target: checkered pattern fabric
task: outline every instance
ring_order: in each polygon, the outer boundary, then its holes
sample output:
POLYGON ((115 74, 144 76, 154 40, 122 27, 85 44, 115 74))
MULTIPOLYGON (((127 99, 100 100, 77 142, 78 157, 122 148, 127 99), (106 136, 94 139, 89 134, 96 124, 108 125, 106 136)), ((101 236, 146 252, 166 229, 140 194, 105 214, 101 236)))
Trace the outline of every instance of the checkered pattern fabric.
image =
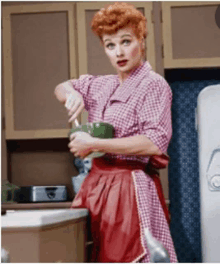
MULTIPOLYGON (((171 263, 177 262, 176 254, 174 248, 172 239, 170 233, 169 227, 167 222, 157 194, 153 180, 149 177, 146 177, 143 171, 139 170, 135 172, 135 184, 137 187, 137 192, 139 212, 140 216, 142 236, 144 236, 144 228, 148 227, 153 235, 158 241, 162 242, 163 246, 168 250, 170 257, 171 263)), ((146 240, 144 240, 144 245, 147 252, 146 256, 140 261, 144 263, 150 262, 149 252, 147 248, 146 240)))
MULTIPOLYGON (((117 75, 95 76, 89 75, 83 79, 71 80, 75 89, 82 94, 86 109, 89 113, 89 122, 93 122, 100 121, 109 123, 113 125, 115 129, 115 137, 118 138, 140 135, 145 135, 164 152, 166 151, 172 134, 171 121, 171 109, 172 93, 170 87, 163 77, 154 72, 147 61, 143 65, 133 71, 121 86, 117 75)), ((157 195, 155 186, 150 177, 142 171, 135 172, 134 182, 137 192, 137 201, 139 205, 139 213, 143 233, 143 228, 148 227, 156 238, 162 242, 169 252, 171 257, 171 262, 177 262, 169 229, 161 206, 157 195)), ((149 158, 145 156, 106 154, 108 157, 131 160, 138 160, 147 163, 149 158)), ((144 262, 149 261, 149 255, 148 252, 143 260, 144 262)), ((146 252, 148 251, 145 243, 146 252)))

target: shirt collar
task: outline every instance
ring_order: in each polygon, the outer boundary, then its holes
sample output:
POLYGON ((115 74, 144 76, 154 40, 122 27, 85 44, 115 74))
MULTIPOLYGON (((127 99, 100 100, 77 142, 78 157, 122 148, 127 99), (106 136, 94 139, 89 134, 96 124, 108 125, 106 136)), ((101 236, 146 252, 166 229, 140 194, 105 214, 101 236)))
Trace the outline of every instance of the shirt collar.
MULTIPOLYGON (((116 91, 111 98, 110 101, 120 101, 125 103, 131 95, 142 80, 143 79, 148 75, 150 70, 152 70, 152 68, 149 62, 147 61, 133 71, 128 77, 116 90, 116 91)), ((118 84, 119 82, 119 76, 118 78, 118 84)))

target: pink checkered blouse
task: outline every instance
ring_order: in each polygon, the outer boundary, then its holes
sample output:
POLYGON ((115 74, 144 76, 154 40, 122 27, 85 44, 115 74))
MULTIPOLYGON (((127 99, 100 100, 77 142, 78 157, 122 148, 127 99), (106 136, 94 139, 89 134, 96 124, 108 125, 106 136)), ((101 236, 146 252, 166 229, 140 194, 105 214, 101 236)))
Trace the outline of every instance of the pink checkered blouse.
MULTIPOLYGON (((152 70, 149 62, 145 62, 144 64, 132 72, 121 86, 118 75, 95 76, 89 75, 82 79, 72 80, 73 87, 83 96, 85 107, 89 114, 88 122, 93 122, 100 121, 109 123, 113 125, 115 130, 115 137, 118 138, 140 135, 146 135, 153 143, 159 147, 161 151, 166 152, 172 134, 171 119, 171 111, 172 93, 168 84, 164 78, 152 70)), ((160 203, 155 185, 151 177, 141 170, 135 170, 133 177, 135 187, 142 234, 142 243, 145 249, 145 255, 141 262, 150 262, 149 252, 144 237, 144 228, 148 227, 155 238, 161 241, 170 254, 171 262, 177 262, 176 256, 169 228, 160 203)), ((110 154, 105 154, 109 157, 131 160, 138 160, 147 163, 149 159, 147 156, 143 156, 110 154)))

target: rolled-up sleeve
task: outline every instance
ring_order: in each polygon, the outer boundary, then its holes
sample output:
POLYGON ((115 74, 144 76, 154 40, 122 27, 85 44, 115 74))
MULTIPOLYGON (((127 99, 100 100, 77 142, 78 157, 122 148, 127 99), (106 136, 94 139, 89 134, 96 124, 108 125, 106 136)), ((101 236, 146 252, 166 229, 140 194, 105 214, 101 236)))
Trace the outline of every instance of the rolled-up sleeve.
POLYGON ((78 79, 75 79, 71 80, 71 82, 75 90, 79 92, 82 96, 84 101, 85 107, 86 110, 89 111, 90 107, 95 103, 94 98, 97 93, 102 85, 105 83, 104 78, 105 80, 104 76, 96 76, 90 75, 86 75, 78 79))
POLYGON ((143 99, 139 113, 139 126, 141 134, 146 135, 162 152, 166 152, 172 135, 171 109, 172 97, 172 93, 170 88, 167 82, 162 77, 158 80, 152 81, 149 86, 143 99))

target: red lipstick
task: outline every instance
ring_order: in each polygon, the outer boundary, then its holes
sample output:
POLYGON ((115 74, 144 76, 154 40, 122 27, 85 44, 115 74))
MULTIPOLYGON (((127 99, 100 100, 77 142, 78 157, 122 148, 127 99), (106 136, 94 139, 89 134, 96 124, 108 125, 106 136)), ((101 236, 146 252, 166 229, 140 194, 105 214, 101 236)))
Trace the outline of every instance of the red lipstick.
POLYGON ((127 64, 128 60, 121 60, 116 63, 121 67, 125 66, 127 64))

